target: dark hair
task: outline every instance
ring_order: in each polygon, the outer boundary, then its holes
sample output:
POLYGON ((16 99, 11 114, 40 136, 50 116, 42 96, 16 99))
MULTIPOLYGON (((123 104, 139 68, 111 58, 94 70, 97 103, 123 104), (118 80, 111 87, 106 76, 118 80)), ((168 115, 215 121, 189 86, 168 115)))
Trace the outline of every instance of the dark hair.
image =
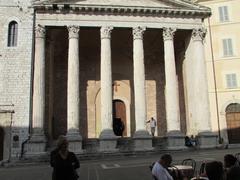
POLYGON ((172 161, 172 156, 169 154, 164 154, 161 156, 161 160, 168 161, 172 161))
POLYGON ((206 163, 205 169, 206 171, 207 177, 208 175, 209 180, 222 180, 223 178, 223 166, 222 162, 218 161, 214 161, 206 163))
POLYGON ((224 157, 224 159, 225 167, 228 168, 235 165, 235 164, 237 160, 236 156, 235 158, 234 155, 230 154, 226 154, 224 157))

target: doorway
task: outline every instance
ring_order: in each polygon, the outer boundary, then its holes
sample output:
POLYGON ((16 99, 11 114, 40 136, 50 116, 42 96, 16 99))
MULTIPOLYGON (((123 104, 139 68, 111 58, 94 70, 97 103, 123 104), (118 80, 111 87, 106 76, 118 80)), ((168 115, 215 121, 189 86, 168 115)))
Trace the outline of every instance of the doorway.
POLYGON ((227 106, 226 111, 227 130, 228 136, 229 144, 235 144, 240 143, 240 104, 234 103, 227 106))
POLYGON ((127 131, 126 114, 126 107, 123 101, 119 100, 113 100, 113 130, 115 134, 115 135, 120 136, 127 136, 127 131))

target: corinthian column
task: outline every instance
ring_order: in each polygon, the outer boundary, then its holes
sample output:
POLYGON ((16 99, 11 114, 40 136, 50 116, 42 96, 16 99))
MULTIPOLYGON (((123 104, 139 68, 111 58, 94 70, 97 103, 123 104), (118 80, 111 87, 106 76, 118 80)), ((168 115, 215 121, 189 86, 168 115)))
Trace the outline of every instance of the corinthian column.
POLYGON ((77 142, 82 140, 82 138, 79 131, 79 122, 80 118, 79 113, 79 101, 80 97, 79 92, 79 29, 81 29, 77 26, 68 26, 69 38, 68 60, 68 71, 67 92, 67 135, 70 142, 72 141, 75 142, 75 143, 70 144, 70 148, 75 152, 79 151, 80 142, 77 142))
POLYGON ((180 120, 179 107, 178 86, 178 82, 176 72, 175 60, 174 49, 174 41, 173 43, 174 34, 176 30, 175 28, 163 28, 164 49, 165 67, 165 92, 166 112, 167 128, 167 132, 180 131, 180 120))
POLYGON ((146 28, 144 27, 137 27, 133 29, 133 59, 134 77, 134 81, 135 109, 136 130, 137 131, 141 131, 146 129, 145 125, 146 119, 146 103, 145 84, 145 77, 144 58, 143 39, 143 35, 146 28))
POLYGON ((209 102, 208 95, 208 90, 206 68, 204 52, 204 48, 203 41, 205 37, 206 33, 206 29, 202 28, 200 29, 193 29, 192 36, 193 54, 194 60, 193 64, 194 64, 193 70, 194 84, 193 89, 194 87, 195 107, 195 120, 197 128, 199 132, 207 131, 211 131, 210 118, 209 102))
POLYGON ((33 99, 32 126, 32 134, 30 140, 27 144, 26 150, 27 149, 26 155, 28 156, 37 155, 44 153, 46 149, 46 138, 44 133, 44 129, 45 107, 45 32, 46 34, 45 27, 38 25, 35 28, 35 48, 34 69, 33 91, 33 99))
POLYGON ((204 52, 204 46, 203 41, 205 37, 206 33, 206 29, 202 28, 198 29, 193 29, 192 36, 193 61, 195 61, 191 63, 193 64, 192 69, 193 83, 192 88, 194 100, 194 107, 193 116, 195 123, 196 128, 197 126, 198 133, 197 137, 198 141, 198 145, 202 148, 205 148, 216 147, 217 143, 217 135, 211 132, 210 114, 209 103, 207 79, 205 59, 204 52))
POLYGON ((178 82, 176 72, 175 58, 174 51, 174 34, 176 30, 175 28, 163 28, 164 51, 165 69, 165 95, 166 109, 167 131, 167 148, 170 149, 183 149, 185 148, 184 143, 184 137, 180 130, 180 116, 179 107, 178 86, 178 82))
POLYGON ((105 133, 109 133, 108 135, 113 135, 112 124, 112 82, 111 53, 111 32, 113 28, 114 27, 102 27, 101 30, 101 116, 102 128, 101 137, 106 135, 108 134, 105 133))
POLYGON ((147 131, 146 130, 146 103, 145 82, 145 75, 144 58, 143 37, 144 31, 147 29, 144 27, 135 27, 137 28, 133 28, 133 60, 134 82, 134 90, 135 110, 135 114, 136 130, 134 135, 135 139, 135 149, 151 149, 152 145, 148 138, 151 138, 147 131), (144 136, 145 140, 141 138, 143 138, 144 136))
POLYGON ((100 34, 101 32, 101 122, 102 130, 100 136, 100 151, 115 151, 116 149, 116 137, 113 132, 112 123, 113 119, 112 114, 112 78, 111 57, 111 34, 113 27, 101 27, 100 34))
POLYGON ((38 25, 35 30, 35 51, 34 72, 33 93, 33 119, 32 126, 33 136, 38 137, 41 139, 45 139, 44 130, 45 107, 45 36, 46 30, 45 32, 45 27, 38 25))

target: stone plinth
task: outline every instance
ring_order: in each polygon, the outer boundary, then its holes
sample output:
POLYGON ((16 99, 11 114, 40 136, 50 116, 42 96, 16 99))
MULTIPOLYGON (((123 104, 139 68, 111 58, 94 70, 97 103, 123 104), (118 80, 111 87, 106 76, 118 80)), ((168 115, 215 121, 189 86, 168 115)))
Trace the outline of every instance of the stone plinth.
POLYGON ((196 135, 197 142, 197 146, 202 149, 209 148, 216 148, 218 144, 218 138, 217 134, 214 133, 209 131, 204 131, 206 132, 202 132, 198 133, 197 137, 196 135))
POLYGON ((99 138, 99 144, 100 142, 99 151, 102 152, 115 152, 120 151, 116 148, 117 146, 117 136, 115 136, 112 130, 113 129, 106 129, 102 131, 99 138))
POLYGON ((82 138, 80 134, 78 133, 69 133, 68 132, 67 137, 69 144, 69 150, 75 153, 75 154, 79 154, 83 153, 82 146, 82 138))
POLYGON ((147 131, 143 130, 139 130, 137 131, 136 131, 133 138, 134 140, 134 150, 137 151, 153 150, 152 143, 152 137, 147 131))
POLYGON ((170 150, 177 150, 186 149, 185 144, 185 136, 179 131, 171 131, 169 132, 168 132, 166 136, 167 146, 166 148, 170 150))
POLYGON ((27 143, 26 146, 26 152, 25 156, 28 157, 46 155, 47 151, 46 153, 46 143, 47 143, 46 139, 44 135, 40 135, 34 134, 27 143))

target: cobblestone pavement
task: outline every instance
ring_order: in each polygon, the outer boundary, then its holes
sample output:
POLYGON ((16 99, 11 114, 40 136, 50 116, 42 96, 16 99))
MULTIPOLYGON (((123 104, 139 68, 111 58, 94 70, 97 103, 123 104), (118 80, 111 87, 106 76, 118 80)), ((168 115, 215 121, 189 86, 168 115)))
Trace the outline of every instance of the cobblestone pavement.
MULTIPOLYGON (((151 180, 151 174, 148 166, 153 162, 159 159, 161 153, 158 154, 144 155, 139 156, 121 157, 87 161, 87 160, 81 162, 81 167, 79 170, 80 180, 142 180, 151 180)), ((33 165, 26 165, 7 167, 0 167, 0 180, 51 180, 51 174, 52 168, 47 164, 35 164, 33 165)), ((183 159, 188 158, 193 158, 197 163, 197 171, 202 161, 213 160, 218 160, 223 161, 224 154, 230 153, 234 154, 240 152, 240 148, 233 148, 235 149, 201 150, 182 151, 174 152, 169 152, 173 155, 174 164, 179 164, 183 159)))

